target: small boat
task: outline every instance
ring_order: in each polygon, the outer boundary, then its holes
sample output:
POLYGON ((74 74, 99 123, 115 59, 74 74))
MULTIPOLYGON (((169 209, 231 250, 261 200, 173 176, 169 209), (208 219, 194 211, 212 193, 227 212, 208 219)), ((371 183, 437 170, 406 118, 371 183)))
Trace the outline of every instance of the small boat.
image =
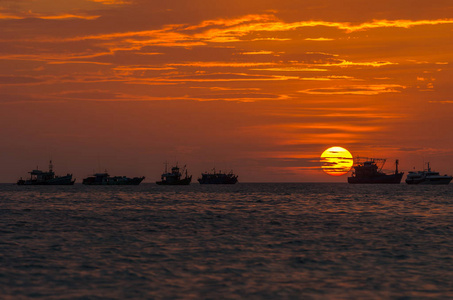
POLYGON ((428 161, 427 166, 428 164, 427 170, 419 171, 415 172, 413 171, 409 172, 409 173, 406 178, 406 183, 409 184, 413 184, 436 185, 445 185, 450 183, 453 178, 452 176, 446 175, 440 175, 439 172, 432 171, 428 161))
POLYGON ((68 174, 65 176, 56 176, 53 171, 53 167, 52 160, 50 160, 49 165, 49 171, 46 172, 36 169, 29 172, 30 175, 30 179, 25 179, 20 178, 17 182, 18 185, 72 185, 76 182, 72 178, 72 174, 68 174))
POLYGON ((138 185, 143 181, 145 177, 137 177, 131 178, 124 176, 111 176, 106 172, 102 173, 97 173, 92 176, 85 178, 82 183, 86 185, 138 185))
POLYGON ((353 184, 400 184, 404 172, 398 172, 398 166, 399 162, 397 159, 395 162, 395 173, 387 174, 382 171, 382 169, 387 159, 371 158, 365 158, 357 157, 358 161, 356 165, 352 166, 354 170, 351 177, 348 177, 348 183, 353 184), (360 162, 363 158, 366 161, 360 162))
POLYGON ((191 183, 192 175, 188 176, 188 175, 186 167, 185 165, 182 172, 180 172, 179 166, 172 167, 171 172, 167 172, 167 163, 165 163, 165 171, 161 176, 161 181, 157 181, 156 184, 161 185, 188 185, 191 183), (185 173, 185 177, 181 178, 183 173, 185 173))
POLYGON ((233 184, 237 183, 238 179, 237 181, 238 176, 236 175, 231 171, 231 172, 227 174, 220 171, 217 173, 215 169, 213 169, 213 173, 207 173, 209 172, 201 173, 202 177, 198 179, 199 183, 202 184, 233 184))

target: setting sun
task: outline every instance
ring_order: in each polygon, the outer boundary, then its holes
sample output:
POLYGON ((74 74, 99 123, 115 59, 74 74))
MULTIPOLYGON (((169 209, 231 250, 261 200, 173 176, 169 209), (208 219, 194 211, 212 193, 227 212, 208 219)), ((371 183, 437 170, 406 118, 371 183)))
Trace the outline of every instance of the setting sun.
POLYGON ((323 163, 322 168, 327 174, 334 176, 340 176, 348 173, 353 165, 353 159, 351 153, 347 149, 340 147, 331 147, 323 152, 321 155, 321 162, 323 163))

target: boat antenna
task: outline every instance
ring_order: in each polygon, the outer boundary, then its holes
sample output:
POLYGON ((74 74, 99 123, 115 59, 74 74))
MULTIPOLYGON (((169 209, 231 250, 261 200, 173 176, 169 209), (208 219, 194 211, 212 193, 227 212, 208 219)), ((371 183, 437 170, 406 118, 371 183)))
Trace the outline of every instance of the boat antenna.
POLYGON ((398 174, 398 169, 399 161, 400 160, 396 159, 395 164, 396 165, 395 174, 398 174))
POLYGON ((52 158, 51 160, 50 158, 49 165, 49 172, 52 172, 53 170, 52 158))

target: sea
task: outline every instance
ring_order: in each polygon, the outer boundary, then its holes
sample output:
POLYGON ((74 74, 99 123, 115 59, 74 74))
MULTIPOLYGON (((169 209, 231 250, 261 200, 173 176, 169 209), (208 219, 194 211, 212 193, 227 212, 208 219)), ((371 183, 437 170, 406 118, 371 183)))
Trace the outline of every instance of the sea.
POLYGON ((9 184, 0 184, 0 299, 453 299, 453 184, 443 186, 383 185, 349 185, 345 183, 240 183, 232 185, 159 186, 148 182, 137 186, 20 186, 9 184))

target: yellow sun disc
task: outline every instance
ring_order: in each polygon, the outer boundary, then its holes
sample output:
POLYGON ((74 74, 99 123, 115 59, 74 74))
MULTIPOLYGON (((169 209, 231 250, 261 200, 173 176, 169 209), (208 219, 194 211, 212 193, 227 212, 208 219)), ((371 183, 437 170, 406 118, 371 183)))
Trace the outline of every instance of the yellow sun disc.
POLYGON ((340 176, 348 173, 353 165, 353 158, 350 152, 344 148, 335 146, 337 147, 332 147, 324 151, 321 155, 321 159, 322 167, 323 171, 330 175, 335 176, 340 176))

